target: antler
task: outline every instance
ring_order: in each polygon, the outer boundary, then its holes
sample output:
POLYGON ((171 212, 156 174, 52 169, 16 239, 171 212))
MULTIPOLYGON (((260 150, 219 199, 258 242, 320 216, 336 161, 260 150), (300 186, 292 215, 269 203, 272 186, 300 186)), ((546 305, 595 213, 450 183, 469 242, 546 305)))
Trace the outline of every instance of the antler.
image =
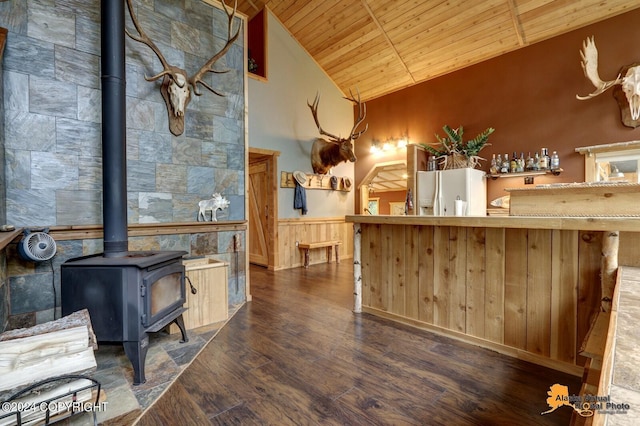
POLYGON ((319 122, 317 114, 317 108, 319 103, 320 97, 319 93, 317 93, 315 98, 313 104, 309 104, 309 102, 306 102, 311 110, 313 117, 317 127, 320 134, 334 139, 334 141, 328 141, 330 142, 337 143, 341 138, 331 134, 323 130, 319 122))
POLYGON ((354 96, 351 90, 350 91, 351 97, 346 97, 344 98, 358 104, 359 114, 350 133, 349 137, 344 139, 329 133, 322 129, 317 114, 317 109, 321 95, 316 94, 313 104, 307 103, 311 111, 320 134, 335 139, 327 142, 340 143, 340 141, 349 140, 349 139, 354 140, 361 136, 368 128, 368 123, 362 131, 354 133, 357 128, 366 117, 366 104, 363 104, 360 99, 360 95, 358 90, 356 87, 357 95, 357 100, 354 96))
POLYGON ((148 46, 157 56, 163 67, 163 71, 151 77, 144 76, 147 81, 154 81, 166 75, 170 75, 176 84, 182 88, 186 83, 185 79, 180 79, 178 76, 181 70, 179 68, 172 66, 168 63, 155 43, 144 33, 134 12, 131 0, 127 0, 127 5, 131 18, 136 30, 140 35, 138 36, 131 33, 125 27, 125 33, 131 38, 148 46))
POLYGON ((360 95, 359 91, 356 86, 356 91, 358 96, 356 101, 350 88, 350 92, 351 98, 345 97, 345 99, 352 101, 358 105, 359 113, 358 118, 355 122, 353 127, 350 133, 350 139, 354 140, 360 137, 368 128, 368 122, 364 129, 358 133, 354 133, 356 129, 364 120, 366 116, 366 104, 363 104, 360 99, 360 95))
POLYGON ((598 70, 598 53, 593 36, 587 38, 583 43, 583 48, 580 53, 582 59, 581 64, 585 75, 592 83, 596 88, 596 90, 587 96, 582 96, 576 95, 576 98, 580 100, 584 100, 592 98, 604 92, 611 87, 622 82, 620 74, 618 76, 615 80, 609 81, 605 81, 601 80, 598 70))
POLYGON ((210 68, 223 56, 224 56, 238 37, 240 32, 240 24, 236 32, 232 37, 232 26, 237 8, 238 1, 236 0, 232 12, 230 13, 225 1, 226 0, 221 0, 224 10, 228 17, 228 28, 227 41, 223 48, 210 58, 208 62, 202 66, 203 67, 189 79, 189 82, 193 88, 194 94, 200 96, 201 94, 198 89, 197 84, 200 84, 212 92, 219 96, 224 96, 223 94, 219 93, 202 80, 203 76, 208 72, 217 73, 223 73, 228 72, 228 70, 222 71, 217 71, 210 68))

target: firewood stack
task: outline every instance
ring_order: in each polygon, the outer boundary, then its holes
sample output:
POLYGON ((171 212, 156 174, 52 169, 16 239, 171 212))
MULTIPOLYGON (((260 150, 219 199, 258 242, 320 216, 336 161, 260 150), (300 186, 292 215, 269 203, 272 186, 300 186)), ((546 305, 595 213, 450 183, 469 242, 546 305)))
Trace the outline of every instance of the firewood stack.
MULTIPOLYGON (((88 311, 82 310, 57 320, 41 324, 30 328, 13 330, 0 334, 0 402, 7 401, 17 393, 45 380, 67 375, 86 375, 96 370, 96 363, 94 352, 97 348, 97 342, 92 328, 88 311)), ((80 403, 95 398, 91 390, 79 392, 74 400, 72 393, 76 390, 87 386, 92 381, 80 379, 71 381, 52 381, 49 385, 39 386, 33 392, 28 392, 10 401, 17 404, 3 404, 0 408, 0 426, 7 424, 15 424, 15 416, 2 417, 7 413, 15 411, 15 407, 39 406, 38 403, 53 398, 56 403, 65 399, 54 399, 59 397, 80 403)), ((36 422, 40 418, 45 419, 46 410, 36 408, 22 412, 22 421, 36 422)), ((66 414, 59 410, 48 414, 62 416, 66 414)))

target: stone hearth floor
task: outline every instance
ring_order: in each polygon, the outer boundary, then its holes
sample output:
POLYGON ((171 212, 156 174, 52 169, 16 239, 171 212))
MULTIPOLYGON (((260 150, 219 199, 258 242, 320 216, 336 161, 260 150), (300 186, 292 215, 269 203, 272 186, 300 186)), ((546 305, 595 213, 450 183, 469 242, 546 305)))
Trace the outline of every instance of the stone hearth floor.
MULTIPOLYGON (((95 355, 98 369, 90 376, 99 382, 106 396, 106 410, 97 412, 97 419, 100 424, 131 424, 147 408, 151 405, 191 362, 195 357, 217 333, 242 305, 230 307, 229 319, 187 331, 189 342, 180 343, 181 336, 180 332, 173 334, 161 332, 151 334, 145 369, 146 383, 133 386, 133 368, 125 354, 122 344, 110 344, 100 343, 95 355)), ((93 425, 93 414, 83 413, 61 422, 75 426, 93 425)))

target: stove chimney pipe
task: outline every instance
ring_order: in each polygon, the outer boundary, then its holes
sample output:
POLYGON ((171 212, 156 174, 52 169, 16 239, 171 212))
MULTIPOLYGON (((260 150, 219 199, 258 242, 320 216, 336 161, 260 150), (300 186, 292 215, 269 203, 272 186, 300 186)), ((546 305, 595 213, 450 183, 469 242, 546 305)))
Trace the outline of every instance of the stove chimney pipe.
POLYGON ((101 35, 102 125, 103 190, 104 257, 120 257, 125 255, 128 249, 126 158, 126 101, 124 7, 124 0, 101 0, 101 35))

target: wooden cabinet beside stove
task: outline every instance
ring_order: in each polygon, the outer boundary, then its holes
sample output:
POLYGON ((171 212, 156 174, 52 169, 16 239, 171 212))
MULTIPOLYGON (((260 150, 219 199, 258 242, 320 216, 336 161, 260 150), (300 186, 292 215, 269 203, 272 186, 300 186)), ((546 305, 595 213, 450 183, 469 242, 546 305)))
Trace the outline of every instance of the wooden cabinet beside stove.
MULTIPOLYGON (((224 321, 228 318, 228 263, 209 257, 204 258, 183 260, 187 279, 186 286, 186 302, 184 306, 189 309, 183 314, 186 329, 193 329, 217 322, 224 321), (197 294, 192 294, 189 279, 197 290, 197 294)), ((170 330, 171 334, 179 331, 178 327, 172 324, 170 330)))

